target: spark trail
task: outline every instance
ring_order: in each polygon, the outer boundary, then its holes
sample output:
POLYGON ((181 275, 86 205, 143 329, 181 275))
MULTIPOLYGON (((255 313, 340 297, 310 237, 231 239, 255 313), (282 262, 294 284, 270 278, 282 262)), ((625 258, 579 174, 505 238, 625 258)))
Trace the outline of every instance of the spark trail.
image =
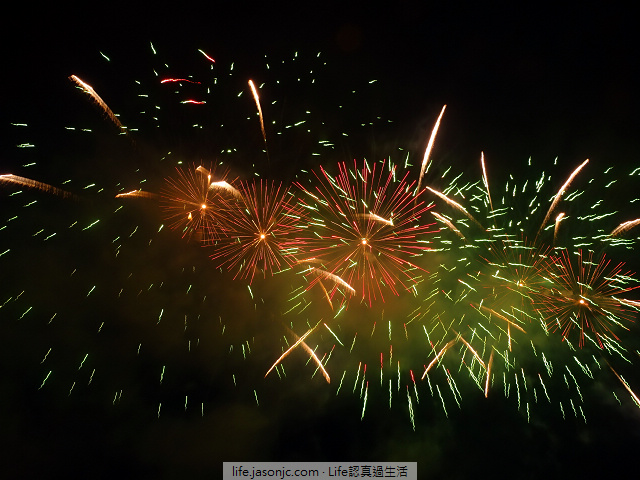
POLYGON ((126 133, 126 127, 124 127, 117 117, 113 112, 97 93, 92 86, 88 84, 75 75, 72 75, 68 78, 77 85, 81 89, 92 98, 94 102, 98 105, 112 122, 119 128, 122 133, 126 133))

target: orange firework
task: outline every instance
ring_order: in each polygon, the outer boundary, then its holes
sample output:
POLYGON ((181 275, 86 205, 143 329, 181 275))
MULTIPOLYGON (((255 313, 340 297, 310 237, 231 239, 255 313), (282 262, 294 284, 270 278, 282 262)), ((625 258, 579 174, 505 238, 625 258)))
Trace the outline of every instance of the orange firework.
POLYGON ((195 234, 198 239, 206 243, 215 241, 223 229, 224 219, 230 208, 229 202, 235 195, 236 190, 224 180, 224 175, 219 179, 215 180, 215 171, 210 171, 201 166, 184 169, 176 168, 177 176, 166 179, 166 186, 162 193, 161 202, 167 220, 172 228, 181 230, 183 237, 189 237, 195 234))

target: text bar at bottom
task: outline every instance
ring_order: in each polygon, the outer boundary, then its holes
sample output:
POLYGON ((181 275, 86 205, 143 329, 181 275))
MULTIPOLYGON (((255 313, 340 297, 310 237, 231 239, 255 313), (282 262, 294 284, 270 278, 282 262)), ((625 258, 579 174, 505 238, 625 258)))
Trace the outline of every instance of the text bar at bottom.
POLYGON ((281 480, 302 478, 306 479, 323 480, 342 478, 362 478, 366 479, 385 478, 400 478, 410 480, 417 480, 417 462, 223 462, 223 480, 258 479, 277 479, 281 480))

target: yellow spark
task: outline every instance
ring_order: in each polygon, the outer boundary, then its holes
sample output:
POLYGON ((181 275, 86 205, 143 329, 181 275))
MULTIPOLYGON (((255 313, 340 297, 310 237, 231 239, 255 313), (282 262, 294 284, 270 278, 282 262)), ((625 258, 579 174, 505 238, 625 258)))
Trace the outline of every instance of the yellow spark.
POLYGON ((629 392, 637 406, 640 408, 640 399, 633 391, 625 380, 615 371, 611 365, 609 365, 609 366, 612 371, 628 392, 629 392))
POLYGON ((201 165, 195 169, 195 170, 200 173, 208 176, 210 182, 211 176, 211 175, 210 171, 201 165))
POLYGON ((481 152, 481 163, 483 175, 483 181, 486 189, 491 211, 493 211, 493 207, 491 198, 490 193, 488 178, 486 171, 485 165, 484 154, 485 153, 481 152))
POLYGON ((445 345, 430 363, 425 370, 422 377, 421 378, 422 381, 428 372, 432 367, 456 341, 452 340, 445 345))
MULTIPOLYGON (((249 79, 248 83, 251 89, 257 108, 259 116, 261 129, 263 138, 265 143, 265 149, 267 142, 266 135, 262 110, 258 93, 253 81, 249 79)), ((267 155, 268 157, 268 150, 267 155)))
POLYGON ((296 347, 301 343, 302 343, 307 336, 313 331, 313 329, 309 329, 303 336, 298 338, 296 342, 280 356, 267 372, 266 371, 265 378, 266 378, 271 371, 296 347))
POLYGON ((226 181, 222 180, 223 181, 210 182, 209 190, 217 189, 221 189, 226 191, 230 193, 237 198, 241 200, 243 199, 242 195, 239 190, 235 188, 226 181))
POLYGON ((315 329, 308 330, 302 337, 299 337, 293 332, 289 329, 289 330, 298 340, 286 351, 281 355, 267 372, 265 375, 265 378, 275 367, 284 358, 296 347, 300 344, 307 351, 316 363, 322 372, 324 377, 329 384, 330 382, 330 377, 328 373, 318 358, 315 353, 303 340, 315 329))
POLYGON ((439 128, 440 122, 446 108, 446 103, 442 108, 440 113, 432 130, 430 138, 425 151, 421 168, 418 184, 416 192, 420 194, 420 189, 424 175, 426 172, 429 162, 431 152, 433 147, 437 132, 439 128))
POLYGON ((490 381, 490 376, 493 359, 493 351, 492 349, 490 356, 487 368, 487 372, 485 384, 485 398, 489 397, 488 396, 488 393, 490 381))
MULTIPOLYGON (((314 273, 320 277, 333 281, 335 283, 343 286, 353 293, 355 293, 355 290, 352 286, 339 276, 327 271, 314 267, 309 267, 309 270, 314 273)), ((320 263, 318 259, 312 258, 304 260, 297 261, 299 263, 320 263)))
POLYGON ((134 190, 129 192, 118 194, 114 198, 139 198, 158 199, 159 197, 157 194, 141 190, 134 190))
POLYGON ((122 132, 126 132, 126 128, 124 127, 116 116, 102 99, 93 88, 88 84, 75 75, 72 75, 68 78, 77 85, 94 100, 94 101, 105 113, 114 124, 119 127, 122 132))
POLYGON ((480 310, 484 310, 495 316, 500 319, 505 321, 507 324, 512 326, 516 328, 524 333, 526 333, 526 331, 521 327, 517 324, 508 319, 508 318, 492 309, 483 305, 479 307, 480 310))
POLYGON ((555 246, 557 238, 557 234, 559 229, 559 225, 561 221, 565 218, 565 214, 562 212, 556 217, 554 230, 553 245, 555 246))
POLYGON ((622 223, 612 231, 609 235, 609 236, 614 237, 623 233, 638 225, 640 225, 640 218, 637 219, 628 221, 622 223))
POLYGON ((557 205, 561 199, 566 190, 569 186, 575 177, 589 161, 587 158, 583 163, 574 170, 559 190, 554 199, 539 229, 536 239, 540 234, 547 223, 557 205))
MULTIPOLYGON (((328 384, 329 382, 330 384, 330 377, 328 373, 325 369, 321 362, 318 358, 313 350, 303 341, 301 344, 302 346, 316 363, 322 372, 324 377, 328 384)), ((296 336, 298 335, 293 334, 296 336)))
POLYGON ((51 194, 71 199, 78 200, 78 197, 71 193, 45 183, 22 177, 11 174, 2 174, 0 177, 0 183, 11 183, 37 189, 51 194))
POLYGON ((328 302, 330 306, 331 310, 333 310, 333 305, 330 296, 321 280, 319 278, 318 282, 322 289, 324 293, 325 297, 328 302))
POLYGON ((448 219, 434 211, 431 211, 431 214, 437 219, 446 225, 455 233, 461 238, 466 241, 466 239, 464 236, 448 219))
POLYGON ((425 188, 430 191, 443 200, 448 204, 461 212, 482 229, 485 230, 480 223, 461 205, 448 197, 442 193, 429 187, 425 188))
POLYGON ((376 214, 372 213, 368 213, 364 214, 358 214, 357 216, 365 219, 370 220, 391 226, 394 226, 392 218, 388 219, 386 219, 376 214))
POLYGON ((462 341, 467 347, 478 361, 479 361, 483 368, 487 368, 484 362, 476 351, 461 335, 454 331, 458 337, 458 339, 462 341))

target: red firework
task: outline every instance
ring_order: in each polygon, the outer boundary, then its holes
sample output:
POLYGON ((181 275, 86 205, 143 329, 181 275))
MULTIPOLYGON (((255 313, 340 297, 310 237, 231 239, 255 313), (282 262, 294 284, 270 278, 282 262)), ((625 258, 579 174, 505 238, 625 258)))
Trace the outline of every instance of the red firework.
POLYGON ((257 182, 241 184, 240 188, 226 218, 225 225, 225 236, 216 242, 216 252, 211 256, 218 266, 236 270, 234 278, 247 278, 252 281, 257 269, 265 274, 279 271, 291 265, 299 242, 295 239, 295 235, 301 231, 304 220, 302 209, 288 189, 274 183, 261 180, 257 182))
POLYGON ((603 343, 619 340, 615 332, 621 329, 629 330, 628 324, 633 321, 634 315, 633 309, 640 305, 635 301, 621 297, 639 286, 628 286, 633 283, 632 272, 623 272, 624 263, 613 263, 603 255, 595 261, 592 250, 585 256, 581 250, 577 252, 577 256, 573 260, 566 250, 562 250, 561 255, 551 256, 546 270, 553 284, 552 288, 542 289, 536 297, 536 306, 550 331, 560 331, 564 339, 568 339, 572 331, 577 329, 579 334, 579 347, 583 346, 586 339, 590 339, 603 349, 603 343), (588 337, 590 331, 595 338, 588 337))
POLYGON ((313 276, 311 285, 324 279, 333 279, 329 295, 332 298, 337 290, 354 292, 369 303, 378 298, 384 300, 384 289, 396 295, 400 289, 408 290, 422 278, 421 269, 415 262, 429 247, 426 235, 434 224, 421 223, 421 217, 430 207, 419 201, 414 196, 415 183, 407 183, 408 172, 400 179, 396 178, 396 167, 385 161, 369 164, 365 161, 360 169, 354 159, 353 169, 349 169, 345 163, 338 164, 339 173, 335 178, 322 168, 319 173, 314 173, 319 183, 308 188, 298 183, 298 187, 306 194, 301 203, 312 218, 304 235, 304 245, 308 256, 298 262, 312 265, 309 271, 313 276))

